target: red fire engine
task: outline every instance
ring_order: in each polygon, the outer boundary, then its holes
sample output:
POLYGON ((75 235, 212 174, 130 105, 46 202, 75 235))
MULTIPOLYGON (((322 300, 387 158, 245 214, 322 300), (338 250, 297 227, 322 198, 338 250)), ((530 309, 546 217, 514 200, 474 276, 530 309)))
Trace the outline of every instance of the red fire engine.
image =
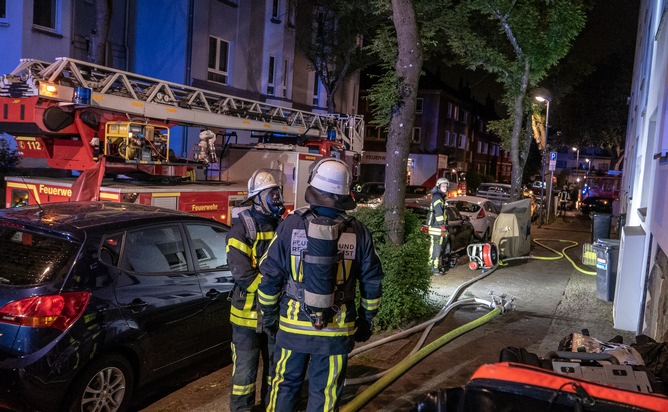
POLYGON ((20 157, 44 159, 50 168, 83 171, 79 179, 48 179, 7 177, 7 207, 36 202, 100 199, 166 206, 230 222, 230 207, 240 202, 246 196, 246 182, 254 170, 261 167, 275 169, 283 184, 286 206, 290 209, 301 206, 309 164, 323 156, 334 156, 344 159, 357 172, 363 141, 363 121, 361 117, 320 114, 282 107, 155 79, 68 58, 57 58, 54 64, 25 58, 11 74, 0 77, 0 130, 16 137, 20 157), (174 126, 200 127, 200 140, 189 159, 177 159, 170 148, 170 129, 174 126), (257 131, 265 135, 279 134, 296 138, 295 144, 266 143, 255 145, 230 144, 233 130, 257 131), (105 175, 124 176, 151 175, 171 184, 165 185, 136 182, 107 181, 105 175), (219 136, 223 136, 222 144, 215 144, 219 136))

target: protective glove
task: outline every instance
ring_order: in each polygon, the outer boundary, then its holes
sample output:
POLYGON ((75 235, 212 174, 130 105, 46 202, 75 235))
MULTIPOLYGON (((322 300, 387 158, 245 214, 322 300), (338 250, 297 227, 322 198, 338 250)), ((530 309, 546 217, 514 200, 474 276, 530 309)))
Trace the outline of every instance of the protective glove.
POLYGON ((367 319, 362 317, 358 317, 356 321, 356 331, 354 337, 356 342, 366 342, 372 335, 372 331, 373 327, 372 322, 368 321, 367 319))
POLYGON ((278 330, 279 324, 279 320, 278 311, 274 310, 275 311, 267 312, 263 311, 261 320, 263 332, 269 336, 270 338, 275 339, 276 334, 278 330))

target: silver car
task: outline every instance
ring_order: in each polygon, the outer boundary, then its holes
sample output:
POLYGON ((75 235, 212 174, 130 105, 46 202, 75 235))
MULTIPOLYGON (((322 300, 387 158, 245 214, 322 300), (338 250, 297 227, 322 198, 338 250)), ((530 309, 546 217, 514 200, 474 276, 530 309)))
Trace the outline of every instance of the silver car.
POLYGON ((492 201, 486 198, 471 196, 462 196, 446 200, 447 204, 457 209, 463 216, 467 216, 474 227, 476 237, 486 242, 490 241, 494 223, 499 213, 498 209, 492 201))

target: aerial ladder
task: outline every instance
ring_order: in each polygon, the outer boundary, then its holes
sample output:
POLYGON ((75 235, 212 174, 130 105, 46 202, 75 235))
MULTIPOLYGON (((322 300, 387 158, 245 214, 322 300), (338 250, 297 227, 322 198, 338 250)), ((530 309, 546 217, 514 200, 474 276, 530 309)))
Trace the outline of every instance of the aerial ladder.
POLYGON ((214 142, 216 135, 207 129, 256 131, 309 138, 336 140, 347 150, 361 154, 363 144, 364 126, 363 117, 315 113, 265 103, 139 75, 61 56, 51 63, 33 59, 23 59, 15 70, 0 78, 0 130, 14 136, 21 156, 46 159, 47 166, 58 169, 85 170, 95 168, 104 156, 106 171, 114 173, 137 171, 160 176, 187 176, 194 165, 215 160, 214 142), (199 151, 188 159, 177 159, 169 148, 169 128, 176 126, 201 127, 199 151))

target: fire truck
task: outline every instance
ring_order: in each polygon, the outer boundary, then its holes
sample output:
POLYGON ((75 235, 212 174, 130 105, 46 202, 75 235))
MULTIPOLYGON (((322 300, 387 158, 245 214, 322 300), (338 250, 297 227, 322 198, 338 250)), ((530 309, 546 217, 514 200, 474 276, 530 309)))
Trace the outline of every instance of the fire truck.
POLYGON ((360 155, 363 145, 363 117, 315 113, 274 105, 156 79, 73 59, 62 56, 53 63, 24 58, 13 72, 0 78, 0 130, 15 137, 20 157, 44 159, 49 168, 82 171, 78 179, 7 177, 6 207, 14 207, 26 204, 97 199, 165 206, 210 217, 229 224, 231 220, 231 208, 246 198, 246 181, 256 168, 272 168, 283 187, 286 206, 289 210, 302 206, 309 165, 323 157, 332 156, 347 161, 355 176, 359 171, 360 155), (188 158, 177 158, 170 146, 170 130, 174 125, 200 128, 199 143, 194 145, 188 158), (252 131, 261 141, 257 144, 236 143, 236 131, 252 131), (292 143, 276 143, 275 136, 290 136, 292 143))

